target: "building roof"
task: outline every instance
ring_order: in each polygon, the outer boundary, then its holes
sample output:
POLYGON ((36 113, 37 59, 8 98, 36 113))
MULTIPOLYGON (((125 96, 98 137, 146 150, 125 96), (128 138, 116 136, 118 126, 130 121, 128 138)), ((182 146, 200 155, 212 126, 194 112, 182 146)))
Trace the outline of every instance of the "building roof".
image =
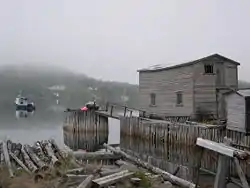
POLYGON ((170 65, 155 65, 148 68, 140 69, 136 71, 139 72, 154 72, 166 70, 171 69, 178 68, 186 66, 189 66, 194 64, 199 63, 202 61, 212 58, 219 58, 230 62, 237 65, 240 65, 240 63, 228 58, 218 54, 213 54, 208 56, 207 56, 196 60, 180 64, 170 65))
POLYGON ((243 97, 250 97, 250 88, 245 88, 247 89, 240 89, 236 91, 231 91, 225 94, 228 95, 235 93, 243 97))

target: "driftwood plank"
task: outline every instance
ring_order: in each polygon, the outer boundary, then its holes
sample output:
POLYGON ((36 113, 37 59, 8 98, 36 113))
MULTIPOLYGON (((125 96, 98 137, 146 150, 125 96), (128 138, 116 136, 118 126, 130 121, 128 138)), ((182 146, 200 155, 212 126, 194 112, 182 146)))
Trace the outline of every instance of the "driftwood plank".
POLYGON ((94 175, 90 175, 76 188, 87 188, 91 187, 92 183, 93 178, 94 180, 94 175))
POLYGON ((4 141, 2 146, 3 148, 4 159, 9 172, 10 177, 13 177, 14 176, 11 164, 8 150, 7 145, 7 143, 8 142, 4 141))
POLYGON ((130 177, 135 173, 131 172, 127 171, 129 170, 126 170, 110 175, 100 178, 93 180, 93 183, 97 184, 100 187, 106 187, 120 181, 130 177))
POLYGON ((77 174, 75 175, 82 173, 80 172, 84 171, 84 168, 77 168, 75 169, 66 170, 68 171, 65 173, 72 174, 77 174))
POLYGON ((73 154, 76 159, 87 160, 92 160, 90 159, 97 160, 110 160, 112 159, 117 160, 121 158, 121 156, 115 155, 113 153, 107 152, 91 152, 75 151, 77 152, 73 152, 73 154))
POLYGON ((65 152, 59 147, 54 139, 50 139, 49 142, 51 143, 53 150, 54 148, 55 153, 59 153, 57 154, 63 159, 67 158, 66 157, 65 152))
POLYGON ((103 171, 99 173, 101 177, 107 176, 113 174, 123 171, 120 169, 105 169, 107 170, 103 170, 103 171))
POLYGON ((50 143, 48 141, 44 141, 46 142, 42 143, 42 147, 43 147, 47 154, 51 159, 52 164, 55 166, 60 166, 61 164, 61 163, 58 159, 54 154, 53 150, 50 143))
POLYGON ((40 169, 44 170, 48 169, 48 166, 35 154, 33 150, 29 145, 25 145, 24 148, 26 152, 27 152, 29 156, 32 160, 40 169))
POLYGON ((34 173, 38 172, 38 169, 31 160, 29 156, 26 152, 22 146, 21 152, 23 156, 24 161, 27 166, 32 173, 34 173))
POLYGON ((9 155, 16 161, 18 165, 24 169, 27 173, 31 174, 31 172, 24 164, 19 158, 15 156, 16 155, 11 152, 9 152, 9 155))
POLYGON ((124 152, 120 150, 116 150, 116 149, 106 144, 104 144, 104 147, 111 151, 115 154, 116 154, 120 155, 124 157, 130 161, 152 172, 156 174, 160 174, 164 179, 165 180, 169 181, 173 184, 178 185, 185 188, 195 188, 195 185, 192 183, 180 178, 173 175, 156 167, 155 167, 148 163, 141 161, 141 160, 129 155, 124 152))
POLYGON ((70 174, 66 174, 64 177, 64 178, 72 180, 81 180, 82 181, 86 179, 89 175, 80 175, 70 174))

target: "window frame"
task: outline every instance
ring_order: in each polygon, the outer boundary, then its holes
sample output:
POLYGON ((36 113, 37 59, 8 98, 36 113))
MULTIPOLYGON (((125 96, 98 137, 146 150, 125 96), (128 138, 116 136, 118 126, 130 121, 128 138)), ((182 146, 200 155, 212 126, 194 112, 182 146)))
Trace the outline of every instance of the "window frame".
POLYGON ((204 74, 208 75, 215 74, 214 69, 214 64, 212 63, 208 63, 204 64, 204 74))
POLYGON ((183 106, 183 92, 181 91, 177 91, 176 94, 176 106, 180 106, 178 107, 183 106), (179 98, 180 97, 182 98, 179 98))
POLYGON ((150 106, 156 106, 156 93, 150 93, 150 106))

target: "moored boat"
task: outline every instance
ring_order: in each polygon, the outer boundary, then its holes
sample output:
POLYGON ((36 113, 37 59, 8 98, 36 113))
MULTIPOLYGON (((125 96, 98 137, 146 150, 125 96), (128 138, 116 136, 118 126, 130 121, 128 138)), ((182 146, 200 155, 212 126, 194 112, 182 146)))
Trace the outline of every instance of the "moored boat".
POLYGON ((15 100, 16 110, 26 110, 30 111, 31 110, 35 110, 35 105, 32 101, 31 103, 29 102, 27 97, 24 97, 19 94, 16 98, 15 100))

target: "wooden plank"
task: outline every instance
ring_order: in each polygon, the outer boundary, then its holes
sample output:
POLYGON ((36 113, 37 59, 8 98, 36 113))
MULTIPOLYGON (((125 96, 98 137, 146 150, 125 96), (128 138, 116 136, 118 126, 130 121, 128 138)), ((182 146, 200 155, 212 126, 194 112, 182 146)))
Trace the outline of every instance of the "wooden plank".
POLYGON ((93 180, 93 183, 97 184, 98 185, 100 186, 98 187, 106 187, 120 181, 125 179, 126 178, 130 177, 135 173, 131 172, 127 171, 129 170, 126 170, 110 175, 97 179, 93 180))
MULTIPOLYGON (((229 177, 230 167, 230 158, 227 156, 223 155, 219 155, 218 165, 217 167, 217 171, 214 184, 214 188, 226 188, 227 186, 227 177, 229 177)), ((224 138, 224 143, 228 145, 229 145, 233 142, 231 140, 224 138)))
POLYGON ((76 188, 90 188, 92 184, 92 180, 94 179, 94 175, 90 175, 76 188))
POLYGON ((31 174, 31 172, 24 164, 19 158, 14 155, 16 154, 13 154, 13 153, 9 151, 9 155, 16 161, 18 165, 24 169, 28 174, 31 174))
POLYGON ((105 160, 112 159, 117 160, 121 158, 121 156, 115 155, 113 153, 109 152, 91 152, 75 151, 77 152, 73 152, 73 154, 76 159, 87 160, 91 159, 100 160, 100 159, 105 160))
POLYGON ((4 141, 2 146, 3 150, 4 157, 6 165, 8 169, 10 177, 13 177, 14 176, 11 164, 8 150, 7 146, 7 142, 5 141, 4 141))
POLYGON ((243 155, 244 155, 245 152, 238 150, 235 148, 227 146, 226 145, 221 143, 217 143, 213 141, 200 138, 197 138, 197 140, 196 145, 197 145, 204 148, 214 151, 223 155, 229 156, 230 157, 234 157, 237 152, 243 155))
POLYGON ((245 175, 240 166, 239 160, 235 157, 234 156, 234 160, 236 167, 236 169, 237 171, 243 186, 243 188, 249 188, 248 182, 247 181, 245 175))

